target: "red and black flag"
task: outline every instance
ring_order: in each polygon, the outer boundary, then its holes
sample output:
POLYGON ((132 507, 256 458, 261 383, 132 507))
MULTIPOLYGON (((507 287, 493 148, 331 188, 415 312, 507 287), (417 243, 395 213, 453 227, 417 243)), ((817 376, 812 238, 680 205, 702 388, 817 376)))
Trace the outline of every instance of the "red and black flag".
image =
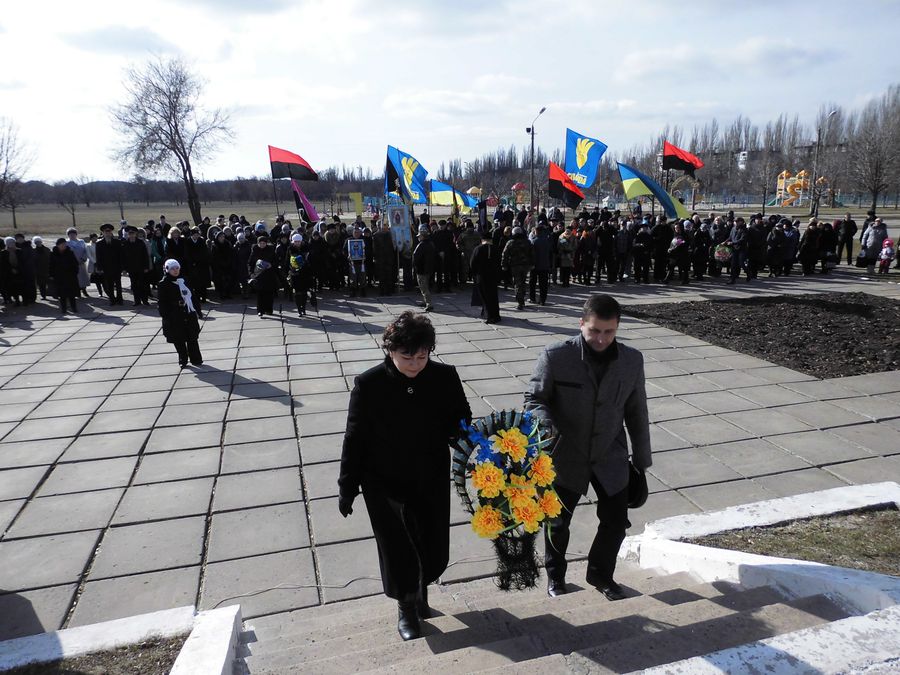
POLYGON ((549 167, 549 186, 548 193, 550 197, 554 197, 563 200, 567 207, 574 209, 582 202, 585 196, 572 179, 567 175, 563 169, 551 161, 549 167))
POLYGON ((306 160, 294 153, 268 145, 270 159, 272 179, 290 178, 298 180, 318 181, 318 176, 306 160))
POLYGON ((681 170, 686 174, 694 176, 694 171, 703 167, 704 162, 694 155, 671 144, 667 141, 664 141, 662 169, 666 170, 671 169, 681 170))

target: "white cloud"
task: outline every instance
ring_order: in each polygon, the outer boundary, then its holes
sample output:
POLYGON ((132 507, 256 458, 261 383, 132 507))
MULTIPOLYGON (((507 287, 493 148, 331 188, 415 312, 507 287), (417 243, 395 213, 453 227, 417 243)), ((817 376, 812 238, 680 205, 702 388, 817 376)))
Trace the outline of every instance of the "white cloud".
POLYGON ((64 41, 72 46, 86 51, 130 56, 154 53, 178 53, 178 48, 152 30, 144 27, 133 27, 118 25, 109 26, 65 34, 61 36, 64 41))
POLYGON ((428 120, 443 119, 452 119, 462 117, 471 117, 500 112, 501 106, 508 98, 505 94, 486 93, 435 89, 431 90, 402 91, 389 94, 384 98, 382 107, 388 115, 395 118, 428 120))

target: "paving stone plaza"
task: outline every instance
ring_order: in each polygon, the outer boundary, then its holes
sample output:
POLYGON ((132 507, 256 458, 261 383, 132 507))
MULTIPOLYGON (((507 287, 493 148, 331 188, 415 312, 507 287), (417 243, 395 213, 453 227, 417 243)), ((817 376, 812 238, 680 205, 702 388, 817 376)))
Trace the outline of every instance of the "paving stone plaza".
MULTIPOLYGON (((275 318, 259 319, 252 304, 210 305, 200 339, 206 365, 180 372, 173 348, 163 339, 155 306, 136 311, 92 299, 93 310, 61 320, 45 305, 29 315, 15 309, 0 317, 0 639, 192 604, 204 609, 241 602, 245 618, 380 593, 375 545, 362 503, 346 521, 338 513, 336 483, 347 404, 354 376, 383 359, 378 340, 387 321, 415 304, 413 295, 353 300, 327 293, 318 313, 297 317, 287 301, 275 318)), ((645 322, 623 317, 618 339, 644 352, 654 455, 648 505, 630 513, 634 535, 650 520, 838 486, 900 478, 900 372, 822 380, 645 322)), ((485 326, 469 303, 469 292, 436 295, 437 358, 458 368, 475 416, 522 405, 522 393, 542 346, 575 334, 586 289, 551 289, 550 306, 515 313, 510 295, 501 292, 503 323, 485 326)), ((828 278, 793 278, 733 287, 716 284, 670 288, 618 285, 611 290, 623 305, 690 299, 833 291, 867 291, 900 298, 897 284, 865 281, 855 272, 842 270, 828 278)), ((494 568, 491 545, 475 536, 454 496, 450 567, 441 581, 448 582, 488 575, 494 568)), ((597 522, 590 507, 576 511, 571 552, 587 547, 597 522)))

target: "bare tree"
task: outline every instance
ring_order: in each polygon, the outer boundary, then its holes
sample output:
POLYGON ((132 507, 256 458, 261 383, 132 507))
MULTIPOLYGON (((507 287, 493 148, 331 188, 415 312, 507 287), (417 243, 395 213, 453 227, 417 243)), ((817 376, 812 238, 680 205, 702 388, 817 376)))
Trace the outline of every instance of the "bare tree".
POLYGON ((57 205, 65 210, 71 217, 73 227, 77 227, 76 218, 76 213, 82 201, 81 186, 74 181, 59 181, 54 184, 54 192, 57 205))
POLYGON ((184 183, 188 206, 195 225, 201 222, 201 205, 194 176, 193 162, 210 157, 223 141, 233 136, 228 113, 220 108, 207 111, 201 107, 200 100, 203 90, 203 82, 179 58, 165 59, 156 56, 142 68, 133 67, 128 70, 125 79, 126 101, 110 109, 112 119, 123 140, 115 155, 125 164, 150 173, 169 173, 180 176, 184 183))
POLYGON ((877 209, 878 197, 897 179, 900 172, 900 158, 896 150, 900 137, 900 86, 894 85, 879 99, 870 102, 860 113, 856 120, 851 138, 850 174, 860 188, 871 194, 871 210, 877 209))
POLYGON ((17 230, 16 215, 16 210, 22 203, 21 190, 23 177, 33 162, 33 153, 18 137, 18 128, 10 118, 0 118, 0 208, 8 208, 12 211, 13 228, 17 230))

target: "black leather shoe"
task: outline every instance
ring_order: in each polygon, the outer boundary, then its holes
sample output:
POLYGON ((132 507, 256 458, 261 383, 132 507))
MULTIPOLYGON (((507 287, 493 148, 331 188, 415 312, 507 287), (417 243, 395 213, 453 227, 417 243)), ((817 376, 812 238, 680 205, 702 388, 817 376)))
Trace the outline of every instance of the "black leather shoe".
POLYGON ((565 579, 561 580, 550 578, 549 577, 547 590, 548 596, 555 597, 563 595, 568 593, 568 590, 566 586, 565 579))
POLYGON ((398 602, 398 632, 403 640, 407 641, 421 637, 421 628, 416 611, 416 606, 415 602, 398 602))
POLYGON ((622 587, 613 580, 594 583, 592 585, 610 601, 616 601, 624 599, 627 597, 622 587))
POLYGON ((427 585, 422 587, 416 600, 416 610, 418 617, 424 619, 432 617, 432 611, 428 602, 428 594, 427 585))

